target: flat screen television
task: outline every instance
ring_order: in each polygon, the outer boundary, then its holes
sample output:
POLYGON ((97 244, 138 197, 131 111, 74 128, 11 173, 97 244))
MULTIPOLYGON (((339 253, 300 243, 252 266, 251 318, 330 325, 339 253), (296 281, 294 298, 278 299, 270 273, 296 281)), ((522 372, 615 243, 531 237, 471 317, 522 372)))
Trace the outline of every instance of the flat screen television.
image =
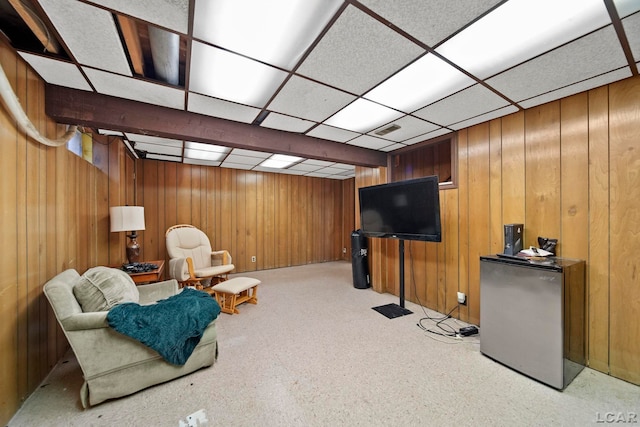
POLYGON ((438 176, 428 176, 419 178, 360 188, 359 193, 359 201, 362 232, 368 237, 391 238, 406 240, 413 240, 441 242, 441 229, 438 176))

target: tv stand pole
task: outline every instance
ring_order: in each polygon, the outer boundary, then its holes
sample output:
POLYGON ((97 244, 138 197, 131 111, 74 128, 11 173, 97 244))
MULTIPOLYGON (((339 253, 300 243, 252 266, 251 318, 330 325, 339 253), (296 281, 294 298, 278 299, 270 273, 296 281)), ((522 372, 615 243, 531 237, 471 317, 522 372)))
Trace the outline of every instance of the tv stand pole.
POLYGON ((388 318, 394 318, 399 317, 413 313, 411 311, 405 308, 404 279, 405 281, 404 264, 404 240, 400 238, 399 243, 399 281, 400 279, 399 288, 399 305, 394 303, 389 304, 377 307, 373 307, 373 309, 384 315, 388 318))
POLYGON ((405 308, 404 280, 405 282, 404 261, 404 240, 400 238, 399 243, 399 281, 400 279, 399 286, 399 304, 401 308, 405 308))

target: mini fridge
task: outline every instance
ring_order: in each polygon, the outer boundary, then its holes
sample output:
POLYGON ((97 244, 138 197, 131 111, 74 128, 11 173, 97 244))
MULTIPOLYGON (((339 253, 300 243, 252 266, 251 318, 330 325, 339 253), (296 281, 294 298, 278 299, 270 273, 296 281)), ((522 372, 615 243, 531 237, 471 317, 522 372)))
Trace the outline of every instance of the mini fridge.
POLYGON ((563 390, 585 366, 585 261, 553 258, 540 261, 518 260, 491 255, 480 257, 480 329, 481 333, 480 344, 481 353, 509 367, 555 388, 563 390))

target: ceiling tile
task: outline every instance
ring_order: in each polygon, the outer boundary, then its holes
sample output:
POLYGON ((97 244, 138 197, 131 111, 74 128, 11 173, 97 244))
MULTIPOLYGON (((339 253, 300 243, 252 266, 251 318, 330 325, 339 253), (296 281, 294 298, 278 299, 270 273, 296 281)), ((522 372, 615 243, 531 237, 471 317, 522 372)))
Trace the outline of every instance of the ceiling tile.
POLYGON ((360 0, 361 3, 425 44, 433 47, 446 38, 474 20, 502 0, 477 0, 473 1, 455 0, 403 0, 401 8, 396 2, 385 0, 360 0))
POLYGON ((583 81, 577 83, 573 85, 567 86, 557 90, 549 92, 539 96, 531 98, 521 102, 520 105, 524 108, 529 108, 572 95, 620 80, 629 77, 632 75, 628 66, 620 69, 583 81))
POLYGON ((355 96, 346 93, 301 77, 293 75, 286 83, 273 100, 267 107, 270 110, 318 122, 321 122, 354 100, 355 96))
POLYGON ((191 92, 188 98, 188 111, 215 117, 246 123, 252 123, 261 111, 260 109, 239 104, 206 96, 191 92))
POLYGON ((476 124, 481 123, 519 111, 517 107, 512 105, 510 105, 505 107, 476 116, 471 118, 448 126, 450 128, 456 130, 462 129, 476 124))
POLYGON ((232 154, 234 155, 250 157, 255 157, 260 159, 264 159, 269 157, 273 154, 272 153, 268 153, 257 151, 235 148, 237 149, 233 149, 232 154))
MULTIPOLYGON (((625 33, 631 49, 634 59, 636 62, 640 61, 640 13, 636 13, 631 16, 626 18, 622 21, 625 33)), ((640 2, 637 2, 637 5, 640 6, 640 2)))
POLYGON ((447 134, 453 132, 449 129, 445 128, 441 128, 431 132, 427 133, 413 138, 412 139, 403 141, 403 144, 411 145, 426 141, 433 138, 447 134))
POLYGON ((344 169, 336 168, 332 166, 322 168, 315 171, 315 172, 330 175, 339 174, 344 172, 344 169))
POLYGON ((344 170, 349 171, 353 171, 355 170, 355 166, 347 164, 340 163, 336 163, 331 166, 333 167, 344 170))
POLYGON ((251 170, 253 167, 253 165, 237 163, 225 162, 221 163, 221 167, 233 169, 251 170))
POLYGON ((115 96, 118 97, 182 110, 184 107, 184 91, 171 87, 156 84, 142 80, 110 73, 85 67, 83 67, 83 70, 98 93, 115 96))
POLYGON ((374 137, 367 135, 363 135, 348 142, 347 144, 366 148, 378 150, 393 144, 389 141, 384 139, 374 137))
POLYGON ((108 11, 74 0, 39 0, 41 5, 66 43, 74 57, 79 63, 129 76, 132 74, 120 40, 119 34, 112 16, 108 11))
POLYGON ((312 172, 323 168, 322 166, 307 164, 303 163, 295 164, 288 169, 292 170, 296 170, 304 172, 312 172))
POLYGON ((329 140, 340 142, 345 142, 358 136, 358 133, 322 124, 308 132, 306 135, 319 138, 329 140))
POLYGON ((362 94, 386 78, 397 70, 422 54, 424 50, 368 15, 349 5, 315 48, 297 70, 298 73, 335 87, 357 94, 362 94))
POLYGON ((265 119, 261 124, 262 127, 271 128, 286 131, 299 133, 303 133, 312 127, 315 123, 313 122, 272 112, 265 119))
POLYGON ((145 21, 154 24, 164 27, 168 29, 186 34, 188 30, 189 0, 155 0, 152 8, 147 2, 126 0, 88 0, 92 3, 104 6, 145 21))
POLYGON ((406 145, 398 143, 397 143, 381 148, 380 150, 385 152, 389 152, 402 148, 406 147, 406 145))
POLYGON ((624 18, 633 13, 640 11, 640 3, 636 0, 613 0, 620 18, 624 18))
POLYGON ((611 25, 600 30, 534 59, 488 80, 487 83, 511 99, 517 102, 599 75, 624 66, 628 63, 621 48, 616 33, 611 25))
POLYGON ((444 126, 464 120, 507 105, 509 102, 504 99, 480 84, 477 84, 419 110, 412 114, 416 116, 444 126))
POLYGON ((225 163, 226 164, 231 163, 237 164, 254 166, 262 162, 265 158, 252 157, 237 155, 233 153, 226 157, 223 163, 223 167, 225 163))
POLYGON ((19 52, 23 59, 48 83, 56 85, 89 91, 93 90, 92 89, 76 65, 66 62, 24 52, 19 52))
POLYGON ((313 165, 321 167, 325 167, 330 166, 334 164, 334 162, 312 159, 308 159, 298 164, 313 165))

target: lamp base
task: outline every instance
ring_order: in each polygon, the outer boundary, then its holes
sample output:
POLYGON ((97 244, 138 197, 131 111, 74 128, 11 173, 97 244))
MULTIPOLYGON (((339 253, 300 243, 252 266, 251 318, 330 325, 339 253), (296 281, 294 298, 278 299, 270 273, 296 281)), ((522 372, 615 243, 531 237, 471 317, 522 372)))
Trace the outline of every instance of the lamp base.
POLYGON ((136 239, 137 235, 135 232, 128 236, 130 239, 126 247, 126 253, 127 259, 130 264, 133 263, 139 262, 140 256, 140 246, 136 239))

